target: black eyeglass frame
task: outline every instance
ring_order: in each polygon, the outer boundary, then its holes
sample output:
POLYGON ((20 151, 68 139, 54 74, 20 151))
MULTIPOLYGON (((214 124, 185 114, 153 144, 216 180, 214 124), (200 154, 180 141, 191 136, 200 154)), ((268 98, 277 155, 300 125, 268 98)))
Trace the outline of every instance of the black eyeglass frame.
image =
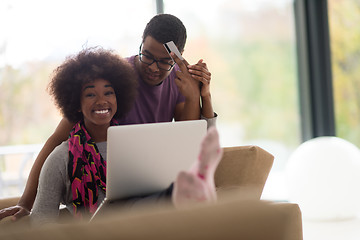
POLYGON ((169 65, 169 69, 165 69, 159 66, 159 62, 163 61, 161 60, 157 60, 150 56, 142 53, 141 50, 143 44, 142 42, 139 48, 139 58, 141 62, 147 64, 147 65, 151 65, 155 62, 158 68, 165 71, 171 71, 171 70, 176 63, 175 61, 173 64, 161 62, 164 64, 165 64, 169 65), (144 56, 150 59, 152 59, 152 62, 151 63, 145 62, 142 60, 142 56, 144 56))

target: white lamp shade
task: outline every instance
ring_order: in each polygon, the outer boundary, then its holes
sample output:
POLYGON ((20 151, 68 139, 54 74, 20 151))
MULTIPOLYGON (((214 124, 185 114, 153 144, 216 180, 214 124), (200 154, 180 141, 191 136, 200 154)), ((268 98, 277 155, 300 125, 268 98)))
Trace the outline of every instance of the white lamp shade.
POLYGON ((353 144, 343 139, 335 137, 319 137, 303 143, 291 155, 286 168, 286 175, 289 200, 299 204, 304 219, 323 220, 338 220, 356 217, 359 211, 360 201, 360 150, 353 144))

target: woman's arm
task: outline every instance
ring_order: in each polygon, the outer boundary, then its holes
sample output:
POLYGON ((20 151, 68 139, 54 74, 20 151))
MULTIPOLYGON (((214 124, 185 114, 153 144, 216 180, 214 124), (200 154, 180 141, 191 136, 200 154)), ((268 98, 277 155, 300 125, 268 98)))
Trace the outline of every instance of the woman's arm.
POLYGON ((46 159, 56 146, 67 139, 70 131, 74 124, 65 119, 62 119, 52 135, 48 139, 38 155, 33 165, 28 178, 24 192, 21 197, 17 205, 12 207, 7 208, 0 210, 0 220, 6 217, 11 216, 13 221, 20 219, 20 218, 29 214, 34 202, 37 193, 38 181, 41 169, 46 159))
POLYGON ((59 215, 59 206, 62 201, 66 204, 69 197, 69 191, 67 191, 67 185, 69 182, 68 177, 67 166, 69 157, 68 152, 69 147, 67 142, 64 142, 58 147, 49 155, 41 169, 39 178, 38 183, 39 184, 38 189, 31 214, 30 214, 32 225, 37 226, 49 223, 55 223, 59 215))

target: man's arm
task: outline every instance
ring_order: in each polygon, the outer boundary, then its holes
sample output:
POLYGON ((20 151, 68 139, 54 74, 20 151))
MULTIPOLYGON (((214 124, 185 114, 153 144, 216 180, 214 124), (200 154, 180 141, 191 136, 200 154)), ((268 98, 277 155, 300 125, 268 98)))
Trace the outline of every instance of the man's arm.
POLYGON ((192 78, 193 78, 201 82, 200 92, 201 98, 201 114, 204 118, 211 119, 209 118, 214 118, 215 116, 212 104, 210 89, 211 74, 208 70, 206 63, 205 64, 201 58, 196 65, 188 65, 189 73, 191 73, 192 78))
POLYGON ((201 109, 201 114, 203 117, 208 119, 216 117, 212 106, 211 95, 205 97, 201 97, 202 108, 201 109))
POLYGON ((73 126, 73 123, 69 122, 66 118, 63 118, 53 133, 46 142, 36 159, 30 173, 24 192, 19 201, 18 205, 19 205, 30 210, 32 206, 35 199, 38 185, 38 181, 41 169, 46 159, 56 146, 60 145, 63 141, 67 140, 69 133, 73 126))
POLYGON ((186 60, 181 61, 175 54, 171 53, 171 55, 176 62, 180 69, 181 70, 176 72, 177 79, 176 77, 175 82, 178 87, 180 92, 185 98, 185 102, 177 104, 175 110, 175 117, 174 115, 175 120, 195 120, 200 119, 200 110, 201 112, 200 103, 200 93, 199 82, 192 77, 187 68, 188 62, 187 64, 186 60))
POLYGON ((197 64, 193 65, 188 65, 189 72, 191 73, 193 78, 201 82, 200 86, 201 104, 201 119, 205 119, 207 122, 208 128, 212 126, 216 126, 217 115, 214 111, 213 109, 210 90, 211 74, 208 70, 206 63, 204 63, 202 59, 200 60, 199 60, 197 64))
POLYGON ((13 216, 14 221, 19 219, 24 216, 28 215, 32 207, 37 193, 38 181, 41 169, 46 159, 56 146, 67 139, 70 131, 74 124, 63 118, 59 124, 52 135, 48 139, 38 155, 33 165, 28 178, 24 192, 21 197, 17 205, 12 207, 7 208, 0 210, 0 220, 4 218, 9 216, 13 216))

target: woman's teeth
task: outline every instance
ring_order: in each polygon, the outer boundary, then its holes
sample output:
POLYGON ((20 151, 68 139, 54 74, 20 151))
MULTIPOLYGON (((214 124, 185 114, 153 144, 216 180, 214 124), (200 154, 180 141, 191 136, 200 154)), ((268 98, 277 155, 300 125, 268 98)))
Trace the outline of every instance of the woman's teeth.
POLYGON ((97 114, 105 114, 109 112, 108 108, 107 110, 95 110, 94 112, 97 114))

